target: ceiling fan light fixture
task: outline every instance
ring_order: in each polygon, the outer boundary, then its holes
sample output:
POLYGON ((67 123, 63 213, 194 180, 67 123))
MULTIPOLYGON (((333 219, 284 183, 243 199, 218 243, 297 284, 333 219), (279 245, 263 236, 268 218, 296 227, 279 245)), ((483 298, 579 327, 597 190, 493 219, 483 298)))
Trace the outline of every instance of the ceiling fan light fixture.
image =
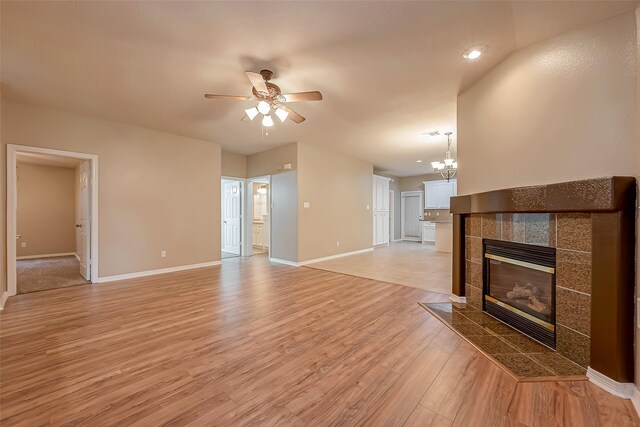
POLYGON ((263 101, 260 101, 257 106, 257 110, 264 115, 267 115, 270 111, 271 107, 270 106, 267 102, 263 101))
POLYGON ((263 117, 262 124, 263 126, 268 127, 272 127, 274 123, 273 120, 270 115, 266 115, 263 117))
POLYGON ((253 108, 246 109, 245 112, 247 116, 250 120, 253 120, 259 113, 258 109, 255 107, 251 107, 253 108))
POLYGON ((435 162, 431 162, 431 164, 432 168, 437 169, 439 165, 439 162, 437 161, 433 161, 435 162))
POLYGON ((289 114, 289 112, 281 108, 277 108, 275 111, 275 113, 281 121, 282 122, 284 122, 287 118, 289 114))

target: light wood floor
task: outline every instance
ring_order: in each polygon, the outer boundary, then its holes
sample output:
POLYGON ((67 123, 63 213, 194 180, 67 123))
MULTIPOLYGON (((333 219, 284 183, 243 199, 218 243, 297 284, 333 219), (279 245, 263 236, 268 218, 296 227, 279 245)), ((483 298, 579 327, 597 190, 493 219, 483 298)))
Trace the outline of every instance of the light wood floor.
POLYGON ((312 264, 309 267, 342 273, 391 283, 404 285, 449 295, 451 291, 451 253, 435 252, 434 245, 424 244, 417 242, 394 242, 387 246, 376 247, 373 251, 312 264))
POLYGON ((11 297, 0 316, 0 422, 3 426, 76 425, 98 426, 217 425, 328 425, 487 426, 510 425, 549 426, 638 425, 631 403, 612 396, 587 382, 518 384, 418 305, 416 301, 442 301, 447 297, 416 289, 316 269, 271 265, 266 258, 227 260, 222 266, 113 283, 67 288, 11 297))

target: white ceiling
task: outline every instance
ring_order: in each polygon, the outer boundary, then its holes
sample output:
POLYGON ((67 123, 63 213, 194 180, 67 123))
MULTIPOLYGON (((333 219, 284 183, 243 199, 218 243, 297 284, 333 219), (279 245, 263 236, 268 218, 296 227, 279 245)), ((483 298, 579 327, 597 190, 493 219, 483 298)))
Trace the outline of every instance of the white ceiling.
POLYGON ((220 143, 226 150, 246 154, 262 151, 294 140, 326 147, 372 162, 376 168, 402 177, 430 172, 429 162, 442 159, 446 145, 444 136, 428 139, 421 134, 434 129, 455 131, 457 94, 514 50, 583 25, 633 10, 637 1, 540 2, 536 1, 406 2, 235 2, 1 2, 2 92, 4 97, 220 143), (277 123, 263 140, 259 122, 242 123, 243 109, 254 104, 250 101, 205 100, 203 93, 250 95, 251 87, 243 72, 269 68, 275 72, 274 81, 286 92, 321 90, 325 101, 289 105, 308 118, 303 124, 277 123), (488 51, 476 62, 465 61, 461 55, 468 46, 487 44, 488 51))

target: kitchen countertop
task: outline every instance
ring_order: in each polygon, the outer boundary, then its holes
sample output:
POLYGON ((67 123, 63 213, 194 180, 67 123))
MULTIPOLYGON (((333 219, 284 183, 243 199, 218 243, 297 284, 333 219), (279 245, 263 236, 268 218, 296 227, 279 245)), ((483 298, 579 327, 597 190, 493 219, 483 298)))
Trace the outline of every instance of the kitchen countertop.
POLYGON ((424 222, 443 223, 452 223, 452 220, 450 219, 439 219, 435 220, 431 219, 422 219, 419 221, 424 222))

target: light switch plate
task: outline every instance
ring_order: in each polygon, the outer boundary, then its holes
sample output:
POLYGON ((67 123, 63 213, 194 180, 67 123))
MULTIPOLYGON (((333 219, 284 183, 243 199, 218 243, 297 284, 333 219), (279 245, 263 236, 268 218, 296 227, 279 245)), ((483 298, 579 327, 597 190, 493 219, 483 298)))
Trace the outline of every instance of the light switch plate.
POLYGON ((287 164, 283 164, 285 165, 283 166, 285 170, 291 170, 292 168, 292 164, 290 163, 285 163, 287 164))
POLYGON ((304 202, 303 205, 304 208, 309 208, 310 206, 310 202, 304 202))
POLYGON ((21 242, 21 246, 22 248, 26 248, 27 246, 27 242, 21 242))

